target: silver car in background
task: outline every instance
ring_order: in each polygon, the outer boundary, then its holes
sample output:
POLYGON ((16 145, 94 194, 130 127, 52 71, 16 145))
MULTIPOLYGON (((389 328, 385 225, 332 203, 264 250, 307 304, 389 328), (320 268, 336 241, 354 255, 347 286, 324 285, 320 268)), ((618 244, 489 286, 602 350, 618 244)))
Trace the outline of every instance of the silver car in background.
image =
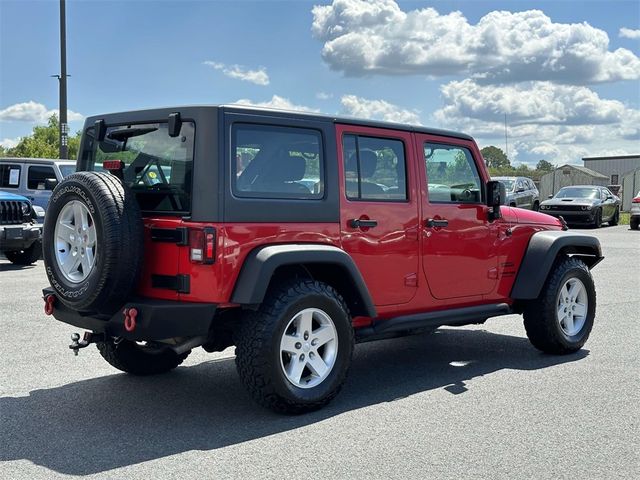
POLYGON ((24 158, 0 158, 0 189, 9 192, 26 197, 33 203, 34 207, 39 207, 46 210, 49 199, 53 190, 57 184, 76 170, 76 162, 71 160, 24 158))
POLYGON ((505 187, 507 195, 505 204, 514 207, 529 209, 536 211, 539 209, 540 201, 539 192, 533 181, 529 178, 525 177, 517 177, 492 177, 492 180, 500 181, 505 187))

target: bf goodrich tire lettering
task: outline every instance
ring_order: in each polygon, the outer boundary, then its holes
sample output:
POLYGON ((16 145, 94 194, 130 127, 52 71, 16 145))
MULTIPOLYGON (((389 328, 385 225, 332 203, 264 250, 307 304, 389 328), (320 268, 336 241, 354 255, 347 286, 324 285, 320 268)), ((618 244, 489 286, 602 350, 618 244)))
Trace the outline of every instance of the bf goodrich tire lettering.
POLYGON ((52 195, 45 220, 43 238, 43 253, 46 273, 61 302, 76 310, 112 313, 124 303, 134 288, 140 273, 143 254, 143 224, 138 205, 131 191, 115 176, 100 172, 78 172, 68 177, 56 187, 52 195), (60 242, 61 223, 66 228, 75 228, 78 235, 85 234, 79 221, 68 215, 70 203, 86 214, 76 217, 88 219, 95 236, 95 246, 91 243, 75 245, 78 255, 84 247, 94 248, 95 254, 84 270, 76 268, 72 275, 63 271, 62 259, 69 258, 68 252, 57 251, 68 247, 69 242, 60 242))

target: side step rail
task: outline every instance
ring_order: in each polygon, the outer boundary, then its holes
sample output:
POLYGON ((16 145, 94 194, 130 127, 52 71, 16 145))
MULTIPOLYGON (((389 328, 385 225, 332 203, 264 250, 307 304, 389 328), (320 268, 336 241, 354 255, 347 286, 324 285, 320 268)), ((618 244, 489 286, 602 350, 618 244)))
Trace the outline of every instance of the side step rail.
POLYGON ((505 303, 499 303, 436 311, 384 319, 374 320, 371 326, 356 330, 356 341, 361 342, 382 338, 395 336, 415 330, 427 328, 435 328, 446 325, 451 326, 459 326, 484 323, 489 318, 513 313, 512 307, 505 303))

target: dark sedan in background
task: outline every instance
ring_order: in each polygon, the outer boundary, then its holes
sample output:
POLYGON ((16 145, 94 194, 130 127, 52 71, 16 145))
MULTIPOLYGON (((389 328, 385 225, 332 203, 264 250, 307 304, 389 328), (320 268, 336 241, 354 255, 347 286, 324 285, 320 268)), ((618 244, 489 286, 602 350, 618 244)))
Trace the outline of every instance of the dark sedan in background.
POLYGON ((568 224, 590 224, 598 229, 604 221, 612 226, 618 224, 619 220, 621 200, 605 187, 587 185, 581 186, 573 186, 563 187, 551 198, 542 202, 540 206, 540 211, 556 217, 562 216, 568 224))

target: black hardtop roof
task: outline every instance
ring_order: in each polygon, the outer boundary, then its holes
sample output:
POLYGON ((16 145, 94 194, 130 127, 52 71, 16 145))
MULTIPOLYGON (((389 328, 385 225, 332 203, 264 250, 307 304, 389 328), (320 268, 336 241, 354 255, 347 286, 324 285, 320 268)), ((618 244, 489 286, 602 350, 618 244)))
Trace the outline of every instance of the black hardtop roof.
POLYGON ((232 112, 249 114, 253 113, 281 118, 290 118, 311 121, 318 121, 340 123, 359 126, 383 128, 450 137, 473 141, 472 137, 466 134, 458 132, 424 127, 416 125, 356 118, 345 116, 338 116, 313 112, 294 111, 255 106, 232 104, 223 104, 219 105, 189 105, 148 109, 133 111, 112 113, 92 116, 86 119, 86 126, 101 118, 111 116, 123 116, 131 114, 137 117, 143 117, 147 115, 154 118, 158 118, 166 116, 172 112, 184 110, 207 109, 222 109, 226 112, 232 112))

